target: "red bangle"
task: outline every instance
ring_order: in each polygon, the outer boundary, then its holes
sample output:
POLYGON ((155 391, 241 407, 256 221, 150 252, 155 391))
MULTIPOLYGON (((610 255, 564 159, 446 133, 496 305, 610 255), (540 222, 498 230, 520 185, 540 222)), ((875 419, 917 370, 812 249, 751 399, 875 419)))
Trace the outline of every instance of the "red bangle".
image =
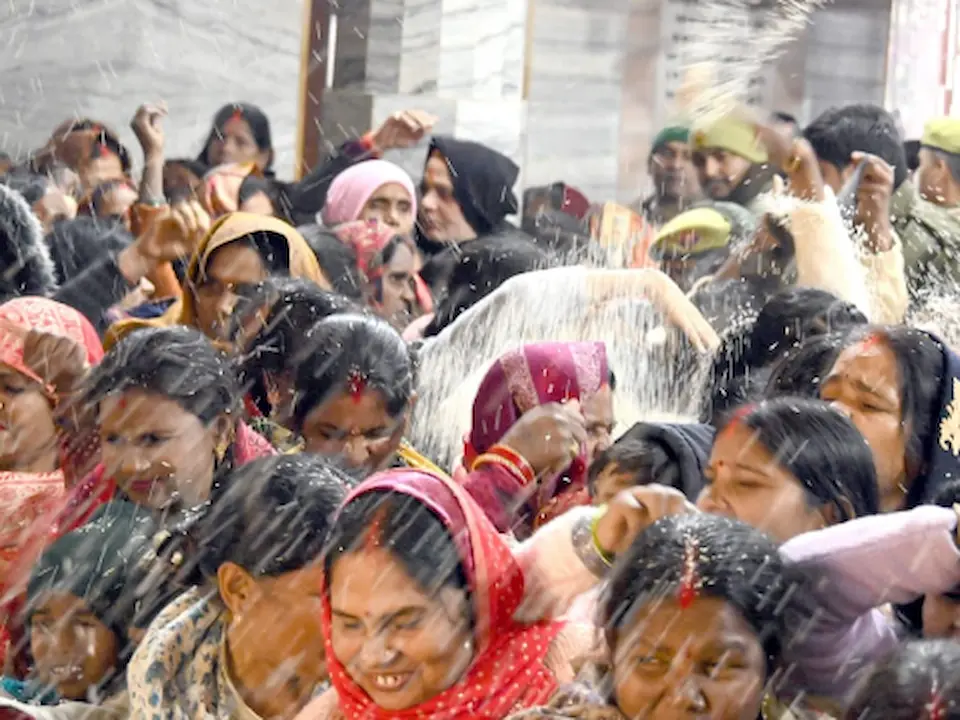
POLYGON ((516 466, 526 478, 528 483, 532 483, 536 478, 536 474, 533 468, 527 460, 520 454, 508 446, 501 444, 496 444, 486 452, 498 455, 516 466))
POLYGON ((380 150, 376 145, 374 139, 374 132, 370 131, 362 136, 359 141, 362 147, 370 153, 376 155, 380 155, 380 150))

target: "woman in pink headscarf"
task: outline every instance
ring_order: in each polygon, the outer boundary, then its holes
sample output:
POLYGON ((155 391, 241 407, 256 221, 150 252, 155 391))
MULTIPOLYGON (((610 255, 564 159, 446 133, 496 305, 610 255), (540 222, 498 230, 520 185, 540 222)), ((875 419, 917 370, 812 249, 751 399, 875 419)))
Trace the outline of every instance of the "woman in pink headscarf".
POLYGON ((358 220, 375 221, 390 228, 395 234, 412 237, 417 211, 416 193, 412 180, 404 170, 390 162, 378 159, 361 162, 340 173, 330 185, 321 215, 322 224, 331 227, 358 220))
POLYGON ((613 380, 603 342, 552 342, 526 345, 503 355, 491 366, 481 383, 474 401, 472 427, 464 443, 464 466, 470 472, 487 466, 498 468, 500 472, 471 476, 466 482, 467 489, 501 532, 512 531, 522 536, 572 507, 589 503, 586 486, 587 471, 592 455, 609 445, 613 422, 612 394, 613 380), (547 445, 550 440, 569 443, 568 465, 554 470, 537 469, 539 464, 531 455, 537 448, 513 447, 507 433, 523 415, 533 412, 549 412, 556 411, 581 415, 582 433, 562 438, 546 436, 537 439, 539 447, 547 445))

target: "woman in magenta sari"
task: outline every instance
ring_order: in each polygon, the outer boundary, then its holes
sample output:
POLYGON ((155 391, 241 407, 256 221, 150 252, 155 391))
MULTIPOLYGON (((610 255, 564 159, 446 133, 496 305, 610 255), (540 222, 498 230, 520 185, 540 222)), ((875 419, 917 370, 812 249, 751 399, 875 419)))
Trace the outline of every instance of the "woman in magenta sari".
POLYGON ((479 388, 473 406, 472 427, 464 443, 463 465, 472 473, 465 486, 501 533, 512 531, 521 537, 573 506, 587 504, 586 475, 592 456, 609 445, 613 424, 612 393, 614 382, 603 343, 569 342, 527 344, 500 357, 487 372, 479 388), (520 438, 509 432, 521 417, 533 412, 545 414, 544 433, 527 432, 520 438), (567 462, 559 467, 539 462, 540 449, 559 442, 564 444, 567 462), (557 423, 548 423, 550 417, 570 420, 559 423, 560 429, 567 427, 570 433, 557 432, 557 423))

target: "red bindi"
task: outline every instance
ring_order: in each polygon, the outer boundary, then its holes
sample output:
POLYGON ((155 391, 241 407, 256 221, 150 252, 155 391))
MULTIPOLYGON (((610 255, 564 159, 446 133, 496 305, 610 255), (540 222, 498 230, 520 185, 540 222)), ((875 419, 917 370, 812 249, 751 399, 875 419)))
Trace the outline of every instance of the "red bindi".
POLYGON ((871 333, 858 343, 858 346, 861 352, 867 352, 879 346, 882 342, 881 337, 875 333, 871 333))
POLYGON ((347 389, 348 393, 355 403, 359 403, 366 386, 366 379, 362 373, 357 369, 352 369, 349 374, 347 380, 347 389))

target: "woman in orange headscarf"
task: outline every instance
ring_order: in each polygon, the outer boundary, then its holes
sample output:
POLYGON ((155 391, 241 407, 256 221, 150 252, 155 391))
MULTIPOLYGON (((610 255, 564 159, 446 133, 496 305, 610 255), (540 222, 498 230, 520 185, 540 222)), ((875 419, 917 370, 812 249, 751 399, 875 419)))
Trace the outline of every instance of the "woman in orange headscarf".
POLYGON ((280 275, 311 280, 326 290, 330 288, 313 252, 297 230, 277 218, 236 211, 222 217, 213 224, 192 255, 184 281, 183 296, 158 318, 148 320, 131 318, 119 321, 108 330, 104 343, 108 348, 129 332, 145 327, 181 324, 199 329, 214 341, 227 342, 230 315, 236 303, 236 286, 257 284, 270 275, 280 275))

